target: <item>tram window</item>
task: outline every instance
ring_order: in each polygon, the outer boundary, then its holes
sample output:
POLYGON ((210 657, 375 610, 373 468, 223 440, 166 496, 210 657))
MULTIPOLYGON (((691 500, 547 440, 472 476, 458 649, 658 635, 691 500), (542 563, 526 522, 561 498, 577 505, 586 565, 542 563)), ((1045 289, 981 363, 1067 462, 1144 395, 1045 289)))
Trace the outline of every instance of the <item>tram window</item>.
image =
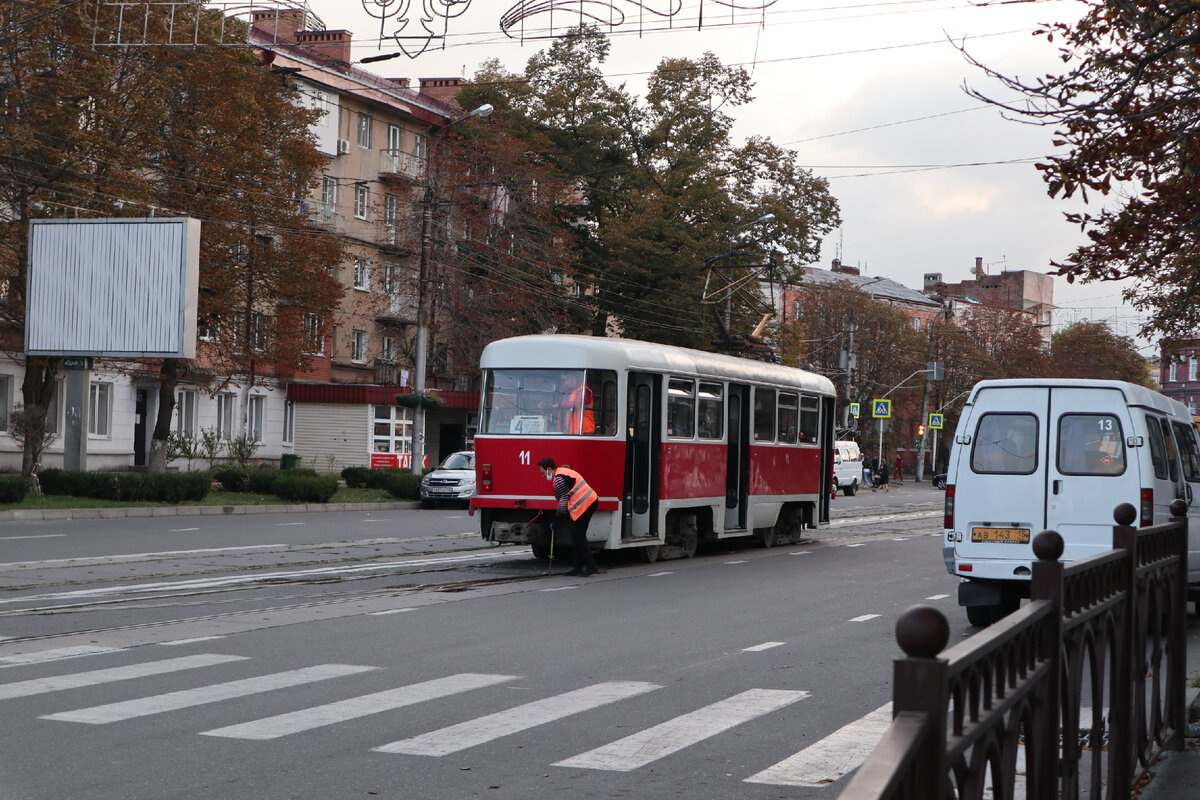
POLYGON ((775 441, 775 418, 776 396, 775 390, 759 388, 754 389, 754 438, 758 441, 775 441))
POLYGON ((487 373, 481 433, 535 435, 572 433, 578 435, 616 435, 616 372, 609 370, 550 369, 496 369, 487 373))
POLYGON ((798 396, 793 393, 780 393, 778 400, 778 441, 782 443, 796 443, 797 439, 798 409, 798 396))
POLYGON ((595 435, 611 436, 617 432, 617 389, 616 372, 607 370, 587 370, 587 385, 594 399, 595 435))
POLYGON ((669 379, 668 387, 667 424, 668 435, 677 438, 692 438, 695 430, 695 386, 693 380, 669 379))
POLYGON ((699 414, 698 435, 700 439, 720 439, 723 434, 724 408, 723 397, 723 385, 719 383, 712 383, 700 382, 698 394, 698 410, 699 414))
POLYGON ((814 444, 818 442, 819 422, 819 400, 816 396, 802 395, 800 402, 800 442, 814 444))

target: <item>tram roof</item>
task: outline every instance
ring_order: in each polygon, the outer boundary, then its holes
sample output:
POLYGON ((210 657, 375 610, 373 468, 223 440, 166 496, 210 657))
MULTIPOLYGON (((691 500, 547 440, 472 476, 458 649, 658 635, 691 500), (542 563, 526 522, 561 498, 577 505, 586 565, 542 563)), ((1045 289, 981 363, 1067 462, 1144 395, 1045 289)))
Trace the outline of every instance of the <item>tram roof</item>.
POLYGON ((750 382, 782 384, 827 394, 835 393, 833 383, 826 377, 801 369, 679 347, 621 338, 556 334, 511 337, 489 343, 482 352, 481 367, 485 369, 513 368, 606 369, 620 370, 626 368, 658 372, 673 372, 750 382))

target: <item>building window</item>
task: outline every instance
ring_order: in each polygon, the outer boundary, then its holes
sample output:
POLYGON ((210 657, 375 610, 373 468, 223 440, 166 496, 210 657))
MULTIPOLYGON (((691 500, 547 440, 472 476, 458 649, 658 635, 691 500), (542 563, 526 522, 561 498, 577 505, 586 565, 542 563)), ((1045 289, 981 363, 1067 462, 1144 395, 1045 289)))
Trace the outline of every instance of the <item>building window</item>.
POLYGON ((385 361, 394 361, 397 353, 396 342, 394 338, 389 336, 382 337, 380 358, 385 361))
POLYGON ((390 154, 397 155, 402 148, 402 129, 399 125, 388 125, 388 135, 387 148, 390 154))
POLYGON ((177 433, 188 435, 196 435, 196 403, 197 393, 193 390, 179 390, 176 395, 175 424, 174 428, 177 433))
POLYGON ((386 194, 384 198, 384 224, 390 228, 394 228, 396 223, 398 204, 398 199, 396 195, 392 194, 386 194))
POLYGON ((208 342, 220 342, 220 330, 219 317, 213 316, 201 321, 198 327, 198 340, 208 342))
POLYGON ((1197 380, 1198 365, 1200 365, 1200 359, 1198 359, 1196 352, 1189 355, 1188 364, 1188 380, 1193 381, 1197 380))
POLYGON ((411 453, 412 435, 412 410, 407 408, 382 404, 374 406, 374 417, 372 427, 372 452, 404 454, 411 453))
POLYGON ((233 439, 233 425, 235 402, 235 395, 231 393, 221 393, 216 396, 217 414, 216 428, 220 436, 225 439, 233 439))
POLYGON ((89 408, 88 433, 93 436, 106 437, 110 436, 110 424, 112 389, 113 384, 92 382, 89 391, 89 408))
POLYGON ((388 263, 385 267, 385 271, 384 280, 385 284, 384 289, 386 293, 390 295, 398 293, 400 286, 400 279, 401 269, 399 264, 393 263, 388 263))
POLYGON ((365 257, 359 256, 354 259, 354 289, 367 290, 369 287, 369 260, 365 257))
POLYGON ((317 313, 305 313, 303 323, 303 350, 306 354, 315 355, 324 355, 324 343, 321 319, 317 313))
POLYGON ((282 441, 288 444, 294 443, 295 439, 295 403, 292 401, 285 401, 284 410, 284 419, 282 441))
POLYGON ((1178 362, 1173 362, 1169 364, 1168 371, 1168 382, 1178 382, 1178 362))
POLYGON ((371 133, 372 117, 368 114, 359 112, 357 122, 357 142, 360 147, 367 148, 371 148, 371 133))
POLYGON ((11 410, 12 386, 12 376, 4 375, 0 377, 0 430, 8 430, 9 426, 9 414, 11 410))
POLYGON ((251 339, 254 349, 260 353, 266 350, 269 342, 271 327, 270 319, 265 314, 255 312, 252 317, 252 324, 251 339))
POLYGON ((921 319, 916 317, 912 318, 912 326, 914 330, 920 331, 921 327, 921 319))
POLYGON ((263 423, 265 403, 266 398, 262 396, 252 396, 248 398, 247 419, 247 427, 246 438, 250 441, 262 441, 263 437, 263 423))
POLYGON ((333 217, 337 199, 337 183, 336 179, 325 175, 322 180, 321 203, 321 216, 325 219, 329 219, 333 217))
POLYGON ((416 158, 423 161, 426 157, 427 151, 427 140, 425 136, 417 133, 414 137, 414 144, 413 153, 416 158))
POLYGON ((351 361, 357 363, 365 363, 366 359, 367 341, 367 332, 362 330, 352 330, 351 355, 351 361))
POLYGON ((359 219, 367 219, 367 212, 369 199, 368 186, 364 183, 355 183, 354 216, 359 219))

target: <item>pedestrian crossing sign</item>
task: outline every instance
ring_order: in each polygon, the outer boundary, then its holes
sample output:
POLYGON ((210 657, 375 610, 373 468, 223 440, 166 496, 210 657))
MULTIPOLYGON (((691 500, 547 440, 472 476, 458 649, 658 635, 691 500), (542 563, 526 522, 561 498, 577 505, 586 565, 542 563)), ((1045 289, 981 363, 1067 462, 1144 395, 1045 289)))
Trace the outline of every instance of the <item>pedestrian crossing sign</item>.
POLYGON ((860 404, 856 402, 852 402, 850 405, 850 414, 853 418, 858 419, 860 415, 860 404))
POLYGON ((936 413, 931 413, 929 417, 929 428, 935 430, 939 430, 943 429, 944 415, 936 413))
POLYGON ((872 401, 873 409, 873 417, 879 419, 890 419, 891 413, 891 400, 885 399, 875 399, 872 401))

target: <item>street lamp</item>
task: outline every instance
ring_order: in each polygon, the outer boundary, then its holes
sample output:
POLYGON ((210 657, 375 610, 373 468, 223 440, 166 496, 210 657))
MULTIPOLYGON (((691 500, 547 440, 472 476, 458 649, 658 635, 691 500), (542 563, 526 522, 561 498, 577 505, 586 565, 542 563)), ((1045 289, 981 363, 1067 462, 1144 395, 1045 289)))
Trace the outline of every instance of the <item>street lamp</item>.
POLYGON ((430 266, 432 210, 435 204, 434 143, 438 135, 456 124, 470 119, 489 116, 494 108, 489 104, 484 104, 462 117, 430 130, 426 149, 425 188, 422 204, 420 256, 419 261, 416 358, 414 382, 414 391, 418 399, 414 408, 412 456, 410 470, 415 474, 421 474, 425 453, 425 415, 424 398, 426 387, 429 311, 428 275, 430 266))

